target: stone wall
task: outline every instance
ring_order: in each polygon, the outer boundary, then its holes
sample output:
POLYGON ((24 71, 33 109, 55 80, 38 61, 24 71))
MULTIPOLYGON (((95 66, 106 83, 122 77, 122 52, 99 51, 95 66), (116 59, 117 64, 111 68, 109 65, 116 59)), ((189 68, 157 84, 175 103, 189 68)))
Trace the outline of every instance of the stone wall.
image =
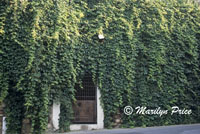
POLYGON ((21 133, 24 134, 31 134, 31 124, 30 119, 24 119, 22 123, 22 129, 21 133))

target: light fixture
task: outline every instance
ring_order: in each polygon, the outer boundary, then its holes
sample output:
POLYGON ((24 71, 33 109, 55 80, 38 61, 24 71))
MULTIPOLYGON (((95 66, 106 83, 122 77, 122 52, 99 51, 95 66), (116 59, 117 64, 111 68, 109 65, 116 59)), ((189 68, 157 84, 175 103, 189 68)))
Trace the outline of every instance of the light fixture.
POLYGON ((104 39, 104 35, 103 34, 99 34, 98 37, 101 41, 102 40, 104 39))

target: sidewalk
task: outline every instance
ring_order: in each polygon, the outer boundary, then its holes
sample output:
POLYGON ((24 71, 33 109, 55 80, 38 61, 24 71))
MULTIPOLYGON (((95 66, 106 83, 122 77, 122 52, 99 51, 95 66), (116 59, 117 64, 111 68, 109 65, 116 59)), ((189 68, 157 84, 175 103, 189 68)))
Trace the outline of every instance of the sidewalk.
POLYGON ((76 131, 65 133, 47 133, 50 134, 200 134, 200 124, 193 124, 191 125, 179 125, 169 126, 153 127, 141 128, 125 129, 127 128, 121 129, 104 129, 100 130, 82 131, 76 131))

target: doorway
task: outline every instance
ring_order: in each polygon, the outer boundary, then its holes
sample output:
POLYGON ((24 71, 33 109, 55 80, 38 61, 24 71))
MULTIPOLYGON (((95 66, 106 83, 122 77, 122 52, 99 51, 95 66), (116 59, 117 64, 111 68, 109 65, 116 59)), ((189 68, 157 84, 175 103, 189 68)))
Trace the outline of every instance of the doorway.
POLYGON ((73 104, 74 118, 72 122, 72 123, 77 124, 96 124, 97 122, 97 97, 96 93, 97 95, 96 90, 97 90, 95 85, 92 79, 92 76, 87 74, 87 76, 86 74, 82 80, 82 84, 76 84, 75 87, 76 92, 75 93, 76 102, 73 104))

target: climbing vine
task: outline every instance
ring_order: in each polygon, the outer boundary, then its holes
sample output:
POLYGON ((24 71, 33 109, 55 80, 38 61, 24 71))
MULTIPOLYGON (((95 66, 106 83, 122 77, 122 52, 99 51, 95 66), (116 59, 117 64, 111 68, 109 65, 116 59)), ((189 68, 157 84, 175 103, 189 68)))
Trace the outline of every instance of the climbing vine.
POLYGON ((31 132, 35 134, 42 134, 46 129, 48 121, 49 108, 54 101, 60 102, 60 115, 59 126, 61 132, 68 131, 73 117, 72 105, 75 100, 75 91, 74 86, 87 73, 91 73, 95 84, 99 87, 101 94, 101 102, 105 113, 104 123, 105 127, 110 128, 115 127, 115 123, 116 117, 120 118, 122 127, 165 125, 200 122, 200 103, 200 73, 199 66, 200 58, 199 54, 200 34, 200 8, 195 2, 183 0, 168 0, 164 1, 158 0, 68 0, 36 0, 32 1, 26 0, 3 0, 0 4, 0 97, 0 102, 4 102, 6 106, 5 113, 6 113, 7 133, 16 134, 21 133, 24 118, 30 120, 31 124, 31 132), (192 109, 192 115, 168 115, 160 117, 156 115, 149 116, 132 114, 130 117, 123 113, 123 108, 128 105, 133 107, 140 106, 146 106, 150 108, 160 107, 170 110, 170 106, 178 106, 182 108, 192 109), (99 34, 104 35, 105 39, 101 42, 98 38, 99 34))

